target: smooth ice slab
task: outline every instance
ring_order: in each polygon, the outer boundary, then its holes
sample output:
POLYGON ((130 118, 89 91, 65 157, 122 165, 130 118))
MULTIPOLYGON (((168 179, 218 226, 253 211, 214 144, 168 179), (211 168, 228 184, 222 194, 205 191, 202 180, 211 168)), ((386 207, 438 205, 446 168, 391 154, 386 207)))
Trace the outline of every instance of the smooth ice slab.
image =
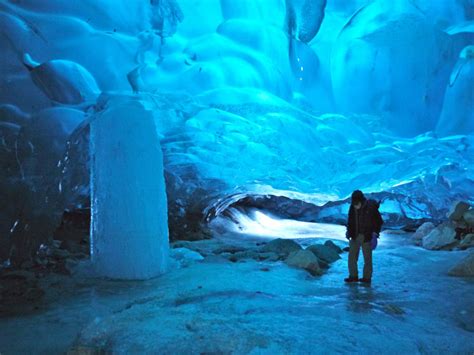
POLYGON ((91 206, 92 210, 91 237, 91 249, 92 259, 99 275, 122 279, 143 279, 152 277, 164 272, 167 266, 169 252, 167 214, 167 204, 163 170, 163 159, 158 136, 152 116, 138 101, 128 100, 119 100, 117 104, 109 102, 109 108, 97 114, 97 118, 91 123, 91 206))

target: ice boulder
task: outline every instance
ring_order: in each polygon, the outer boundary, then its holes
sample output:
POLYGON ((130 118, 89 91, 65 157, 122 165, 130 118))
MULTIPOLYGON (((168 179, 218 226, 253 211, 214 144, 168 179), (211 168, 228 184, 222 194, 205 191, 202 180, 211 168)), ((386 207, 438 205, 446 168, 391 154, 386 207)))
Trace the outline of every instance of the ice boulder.
POLYGON ((181 248, 175 248, 171 249, 170 254, 172 258, 178 262, 180 266, 187 266, 195 262, 203 260, 204 258, 201 254, 195 251, 183 247, 181 248))
POLYGON ((145 105, 138 99, 123 97, 112 97, 103 111, 99 111, 91 124, 90 141, 91 161, 91 257, 97 271, 100 275, 118 279, 145 279, 156 276, 167 269, 169 252, 167 203, 162 152, 152 112, 145 109, 145 105))
POLYGON ((343 252, 342 248, 340 247, 332 241, 331 240, 327 240, 324 244, 325 246, 330 248, 337 252, 339 254, 343 252))
POLYGON ((459 262, 459 263, 449 270, 448 274, 451 276, 471 277, 474 276, 474 252, 471 252, 469 255, 459 262))
POLYGON ((306 250, 298 250, 300 251, 295 251, 291 253, 285 261, 286 264, 290 266, 304 269, 314 276, 321 275, 322 271, 321 270, 318 262, 318 258, 310 251, 306 250))
POLYGON ((413 235, 412 240, 413 240, 415 244, 420 244, 423 238, 433 231, 435 229, 435 225, 431 222, 425 222, 419 227, 413 235))
POLYGON ((302 248, 299 244, 294 241, 287 239, 283 239, 280 238, 273 240, 264 246, 262 247, 261 251, 264 252, 272 252, 280 255, 289 255, 290 253, 300 251, 302 248))
POLYGON ((94 78, 89 71, 79 64, 68 60, 53 60, 45 62, 41 64, 34 62, 28 54, 25 54, 23 61, 29 71, 34 83, 53 101, 64 104, 79 104, 85 101, 94 101, 101 92, 94 78))
POLYGON ((448 214, 448 218, 453 221, 460 221, 463 217, 464 213, 468 211, 470 208, 470 204, 466 202, 462 201, 455 201, 457 202, 453 203, 451 208, 448 214))
POLYGON ((471 233, 464 236, 464 237, 461 241, 459 246, 461 250, 462 249, 466 249, 474 247, 474 234, 471 233))
POLYGON ((427 235, 422 239, 422 244, 423 248, 433 250, 438 250, 443 248, 448 247, 456 242, 455 238, 456 234, 455 230, 452 224, 448 223, 444 223, 439 226, 433 230, 427 235))
POLYGON ((315 244, 310 246, 305 250, 307 250, 313 253, 317 258, 322 260, 326 262, 327 263, 331 263, 336 261, 341 258, 336 250, 332 247, 328 245, 319 244, 315 244))
POLYGON ((469 226, 474 227, 474 209, 467 210, 469 211, 464 212, 463 217, 464 220, 469 226))

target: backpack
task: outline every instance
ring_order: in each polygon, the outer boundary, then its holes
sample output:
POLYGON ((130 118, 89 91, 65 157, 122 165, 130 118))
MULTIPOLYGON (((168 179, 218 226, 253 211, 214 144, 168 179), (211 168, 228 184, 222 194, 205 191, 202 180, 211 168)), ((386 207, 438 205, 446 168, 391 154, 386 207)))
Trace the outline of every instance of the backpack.
MULTIPOLYGON (((374 215, 379 218, 378 225, 378 227, 381 227, 383 225, 383 221, 380 214, 379 209, 380 205, 382 201, 373 201, 375 202, 373 206, 376 212, 374 215)), ((372 250, 375 250, 378 244, 378 238, 380 237, 378 234, 376 237, 372 236, 371 242, 371 246, 372 250)))

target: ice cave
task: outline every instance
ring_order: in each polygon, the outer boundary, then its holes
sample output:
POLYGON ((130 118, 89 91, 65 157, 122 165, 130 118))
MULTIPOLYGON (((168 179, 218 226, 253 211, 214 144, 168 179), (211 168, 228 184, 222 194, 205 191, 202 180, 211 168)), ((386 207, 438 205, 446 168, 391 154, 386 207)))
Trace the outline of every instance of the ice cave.
POLYGON ((0 0, 0 354, 331 354, 335 353, 444 354, 474 354, 474 0, 0 0))

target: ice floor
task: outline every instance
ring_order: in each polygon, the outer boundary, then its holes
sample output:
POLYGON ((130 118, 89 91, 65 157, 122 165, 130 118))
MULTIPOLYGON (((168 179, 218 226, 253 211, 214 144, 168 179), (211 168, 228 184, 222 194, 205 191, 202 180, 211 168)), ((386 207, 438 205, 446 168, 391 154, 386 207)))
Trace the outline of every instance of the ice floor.
MULTIPOLYGON (((214 258, 173 270, 159 278, 143 282, 114 282, 77 276, 52 282, 48 298, 56 301, 34 314, 0 320, 0 354, 37 353, 60 353, 79 346, 98 351, 102 349, 119 353, 251 353, 255 354, 360 352, 381 353, 472 353, 474 348, 474 280, 446 276, 446 271, 467 252, 429 251, 409 245, 407 234, 385 234, 374 255, 375 271, 373 284, 370 288, 358 285, 347 286, 341 281, 346 275, 347 252, 323 276, 314 278, 302 270, 290 268, 284 264, 252 261, 233 263, 214 258)), ((253 243, 251 238, 244 242, 253 243)))

